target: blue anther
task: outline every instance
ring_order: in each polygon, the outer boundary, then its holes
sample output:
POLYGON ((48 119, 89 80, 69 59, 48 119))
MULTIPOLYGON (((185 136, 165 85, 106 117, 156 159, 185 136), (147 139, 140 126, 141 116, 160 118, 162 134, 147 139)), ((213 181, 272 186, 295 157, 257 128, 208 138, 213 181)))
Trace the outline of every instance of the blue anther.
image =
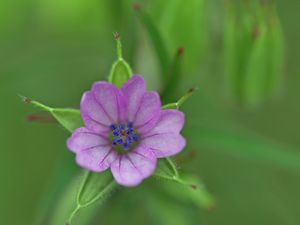
POLYGON ((113 130, 116 130, 118 128, 117 125, 113 124, 109 127, 113 130))
POLYGON ((126 143, 130 145, 134 142, 133 141, 131 137, 127 137, 126 142, 126 143))
POLYGON ((138 141, 139 140, 139 136, 136 134, 134 134, 132 138, 133 138, 134 141, 138 141))
POLYGON ((113 140, 112 145, 114 146, 118 145, 117 141, 119 140, 113 140))
POLYGON ((124 150, 129 150, 129 145, 127 143, 123 143, 123 146, 124 150))
POLYGON ((133 124, 132 122, 129 122, 125 124, 124 123, 120 124, 113 124, 109 127, 113 130, 112 131, 111 133, 113 137, 112 146, 114 147, 118 145, 121 145, 125 151, 131 150, 130 149, 132 144, 135 142, 139 141, 139 136, 134 129, 133 124))
POLYGON ((120 138, 118 139, 116 139, 117 144, 122 144, 123 142, 124 141, 120 138))
POLYGON ((124 130, 126 127, 126 125, 124 124, 120 124, 119 127, 120 130, 124 130))
POLYGON ((132 128, 128 128, 130 129, 127 129, 126 134, 127 132, 127 136, 128 135, 132 134, 134 130, 132 128))
POLYGON ((112 132, 113 136, 118 137, 120 133, 119 132, 118 130, 115 130, 112 132))

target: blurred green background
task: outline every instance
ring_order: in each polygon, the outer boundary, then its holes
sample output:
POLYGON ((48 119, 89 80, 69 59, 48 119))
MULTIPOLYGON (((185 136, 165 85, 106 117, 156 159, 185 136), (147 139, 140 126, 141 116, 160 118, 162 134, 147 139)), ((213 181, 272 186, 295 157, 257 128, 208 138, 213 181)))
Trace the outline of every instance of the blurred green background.
MULTIPOLYGON (((217 200, 216 207, 210 210, 201 209, 168 200, 163 195, 155 198, 156 192, 142 189, 147 183, 136 189, 125 190, 114 198, 108 199, 107 204, 92 224, 192 224, 215 225, 219 224, 240 225, 298 225, 300 220, 300 180, 300 140, 299 136, 300 122, 299 88, 300 82, 299 70, 300 46, 298 42, 300 37, 299 12, 300 2, 295 0, 277 1, 277 9, 285 42, 285 63, 280 84, 280 91, 276 91, 270 98, 263 99, 253 107, 242 107, 227 96, 225 77, 227 59, 224 38, 226 32, 226 4, 233 1, 207 0, 140 0, 141 10, 147 12, 163 38, 169 55, 173 55, 178 47, 184 48, 181 80, 173 100, 185 93, 188 88, 198 86, 200 90, 181 108, 186 114, 187 123, 184 132, 188 142, 187 150, 177 157, 184 159, 181 168, 200 177, 217 200)), ((34 224, 37 212, 45 207, 40 200, 51 191, 61 188, 53 180, 60 173, 67 173, 61 170, 64 160, 73 156, 64 145, 69 133, 59 126, 51 123, 28 123, 26 116, 37 111, 19 101, 18 94, 25 95, 54 107, 78 107, 81 95, 94 81, 107 78, 111 65, 116 58, 115 44, 112 33, 116 31, 121 32, 124 55, 135 72, 144 75, 150 89, 161 90, 160 65, 152 42, 147 30, 133 9, 131 0, 48 0, 0 1, 0 98, 1 102, 0 119, 0 175, 1 179, 0 194, 0 223, 9 225, 34 224)), ((246 12, 237 10, 236 14, 242 19, 246 12)), ((239 65, 238 59, 233 65, 239 65)))

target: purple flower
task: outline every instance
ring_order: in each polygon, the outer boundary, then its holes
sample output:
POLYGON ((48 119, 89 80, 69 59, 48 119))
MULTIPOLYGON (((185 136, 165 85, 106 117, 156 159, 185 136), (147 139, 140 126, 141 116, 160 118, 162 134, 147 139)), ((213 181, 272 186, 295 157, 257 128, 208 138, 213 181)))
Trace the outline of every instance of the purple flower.
POLYGON ((81 102, 80 108, 85 126, 75 130, 67 142, 68 148, 76 154, 76 161, 78 165, 91 171, 100 172, 110 168, 115 179, 120 184, 126 186, 135 186, 142 182, 142 180, 152 175, 156 167, 157 159, 174 155, 180 152, 185 147, 185 139, 179 134, 184 124, 184 114, 177 110, 161 110, 161 104, 159 96, 156 92, 146 91, 144 79, 140 76, 136 75, 129 80, 119 89, 107 82, 98 82, 94 83, 91 90, 84 93, 81 102))

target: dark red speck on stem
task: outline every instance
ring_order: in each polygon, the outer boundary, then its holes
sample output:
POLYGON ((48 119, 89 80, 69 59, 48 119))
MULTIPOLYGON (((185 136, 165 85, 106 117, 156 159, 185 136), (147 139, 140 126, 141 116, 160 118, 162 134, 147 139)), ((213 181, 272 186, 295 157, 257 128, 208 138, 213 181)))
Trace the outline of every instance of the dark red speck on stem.
POLYGON ((260 30, 259 26, 254 26, 252 29, 252 34, 251 32, 252 38, 252 40, 254 41, 258 40, 257 39, 260 35, 260 30))
POLYGON ((181 47, 177 49, 177 55, 180 56, 184 53, 184 48, 181 47))
POLYGON ((197 88, 195 87, 191 88, 188 90, 188 94, 189 92, 190 94, 197 90, 197 88))
POLYGON ((29 104, 33 101, 31 99, 27 97, 23 97, 23 99, 24 103, 29 104))
POLYGON ((115 32, 114 35, 114 37, 116 40, 120 39, 120 33, 119 32, 115 32))
POLYGON ((193 184, 189 185, 191 186, 191 188, 195 189, 193 190, 197 189, 197 185, 193 184))
POLYGON ((137 11, 139 11, 141 9, 141 5, 137 3, 133 4, 133 9, 137 11))

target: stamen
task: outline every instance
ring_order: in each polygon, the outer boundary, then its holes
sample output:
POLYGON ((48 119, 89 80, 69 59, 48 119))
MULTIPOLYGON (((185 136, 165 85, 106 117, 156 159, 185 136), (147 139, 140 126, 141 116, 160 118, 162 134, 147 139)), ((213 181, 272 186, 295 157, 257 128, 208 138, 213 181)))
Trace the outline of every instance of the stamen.
POLYGON ((116 130, 118 128, 117 125, 113 124, 109 127, 113 130, 116 130))
POLYGON ((112 131, 111 133, 113 137, 112 144, 113 147, 115 147, 119 145, 126 151, 130 150, 131 145, 138 141, 139 140, 139 136, 138 135, 134 129, 133 124, 132 122, 128 122, 127 124, 112 124, 110 127, 112 131))

